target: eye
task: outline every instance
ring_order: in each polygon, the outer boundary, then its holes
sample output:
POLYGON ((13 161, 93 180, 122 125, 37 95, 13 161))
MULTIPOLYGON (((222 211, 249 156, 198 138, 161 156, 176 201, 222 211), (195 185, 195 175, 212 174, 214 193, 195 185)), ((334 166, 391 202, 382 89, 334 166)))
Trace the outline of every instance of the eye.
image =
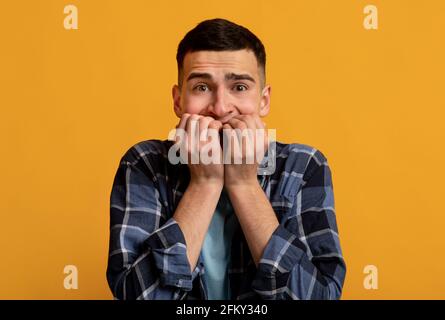
POLYGON ((243 84, 239 84, 235 85, 235 90, 238 91, 245 91, 249 88, 245 85, 243 84))
POLYGON ((196 86, 195 85, 194 90, 196 90, 200 92, 205 92, 206 90, 207 88, 208 90, 208 86, 204 84, 200 84, 196 86))

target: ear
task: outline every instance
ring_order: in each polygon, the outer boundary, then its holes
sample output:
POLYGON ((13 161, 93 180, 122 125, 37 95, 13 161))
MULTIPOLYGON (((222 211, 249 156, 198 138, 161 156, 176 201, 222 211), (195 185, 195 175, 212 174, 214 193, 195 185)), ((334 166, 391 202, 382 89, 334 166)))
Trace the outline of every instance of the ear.
POLYGON ((182 114, 182 109, 180 103, 180 90, 178 86, 178 85, 175 84, 172 88, 172 95, 174 107, 174 111, 177 117, 180 118, 181 118, 182 114))
POLYGON ((262 91, 260 104, 260 108, 259 113, 260 117, 264 117, 267 116, 270 110, 271 87, 270 85, 266 85, 264 89, 262 91))

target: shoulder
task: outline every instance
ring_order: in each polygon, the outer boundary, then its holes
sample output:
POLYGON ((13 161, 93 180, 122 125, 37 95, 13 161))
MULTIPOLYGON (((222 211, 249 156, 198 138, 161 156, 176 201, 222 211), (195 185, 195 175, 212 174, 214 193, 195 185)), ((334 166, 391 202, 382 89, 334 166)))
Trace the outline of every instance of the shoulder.
POLYGON ((316 147, 307 144, 297 143, 283 143, 276 141, 276 149, 277 169, 281 172, 278 172, 279 175, 288 174, 298 176, 306 180, 320 167, 327 167, 328 165, 327 159, 324 153, 316 147))
POLYGON ((120 165, 128 165, 139 168, 152 171, 154 175, 161 171, 167 161, 168 157, 168 152, 170 147, 174 142, 167 140, 150 139, 137 142, 128 149, 121 158, 120 165))

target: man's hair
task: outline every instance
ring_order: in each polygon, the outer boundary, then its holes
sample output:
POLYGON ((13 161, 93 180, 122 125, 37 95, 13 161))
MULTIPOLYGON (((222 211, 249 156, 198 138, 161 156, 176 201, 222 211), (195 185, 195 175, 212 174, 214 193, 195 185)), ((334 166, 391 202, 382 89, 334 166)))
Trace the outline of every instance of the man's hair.
POLYGON ((258 64, 262 88, 265 83, 265 72, 266 56, 265 49, 262 43, 251 31, 244 27, 224 19, 216 18, 217 19, 206 20, 201 22, 193 29, 188 32, 179 44, 176 57, 178 69, 178 86, 182 87, 183 67, 183 63, 185 55, 190 52, 203 51, 232 51, 245 49, 252 50, 255 55, 258 64))

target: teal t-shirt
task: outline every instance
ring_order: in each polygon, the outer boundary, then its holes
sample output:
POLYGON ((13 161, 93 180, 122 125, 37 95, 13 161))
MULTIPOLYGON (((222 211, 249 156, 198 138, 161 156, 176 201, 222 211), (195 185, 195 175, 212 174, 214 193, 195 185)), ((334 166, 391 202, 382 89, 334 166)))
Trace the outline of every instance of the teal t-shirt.
POLYGON ((228 272, 230 263, 231 249, 233 234, 238 222, 229 198, 224 187, 209 226, 208 231, 205 237, 201 253, 202 255, 204 267, 204 276, 209 300, 227 300, 231 299, 228 272))

